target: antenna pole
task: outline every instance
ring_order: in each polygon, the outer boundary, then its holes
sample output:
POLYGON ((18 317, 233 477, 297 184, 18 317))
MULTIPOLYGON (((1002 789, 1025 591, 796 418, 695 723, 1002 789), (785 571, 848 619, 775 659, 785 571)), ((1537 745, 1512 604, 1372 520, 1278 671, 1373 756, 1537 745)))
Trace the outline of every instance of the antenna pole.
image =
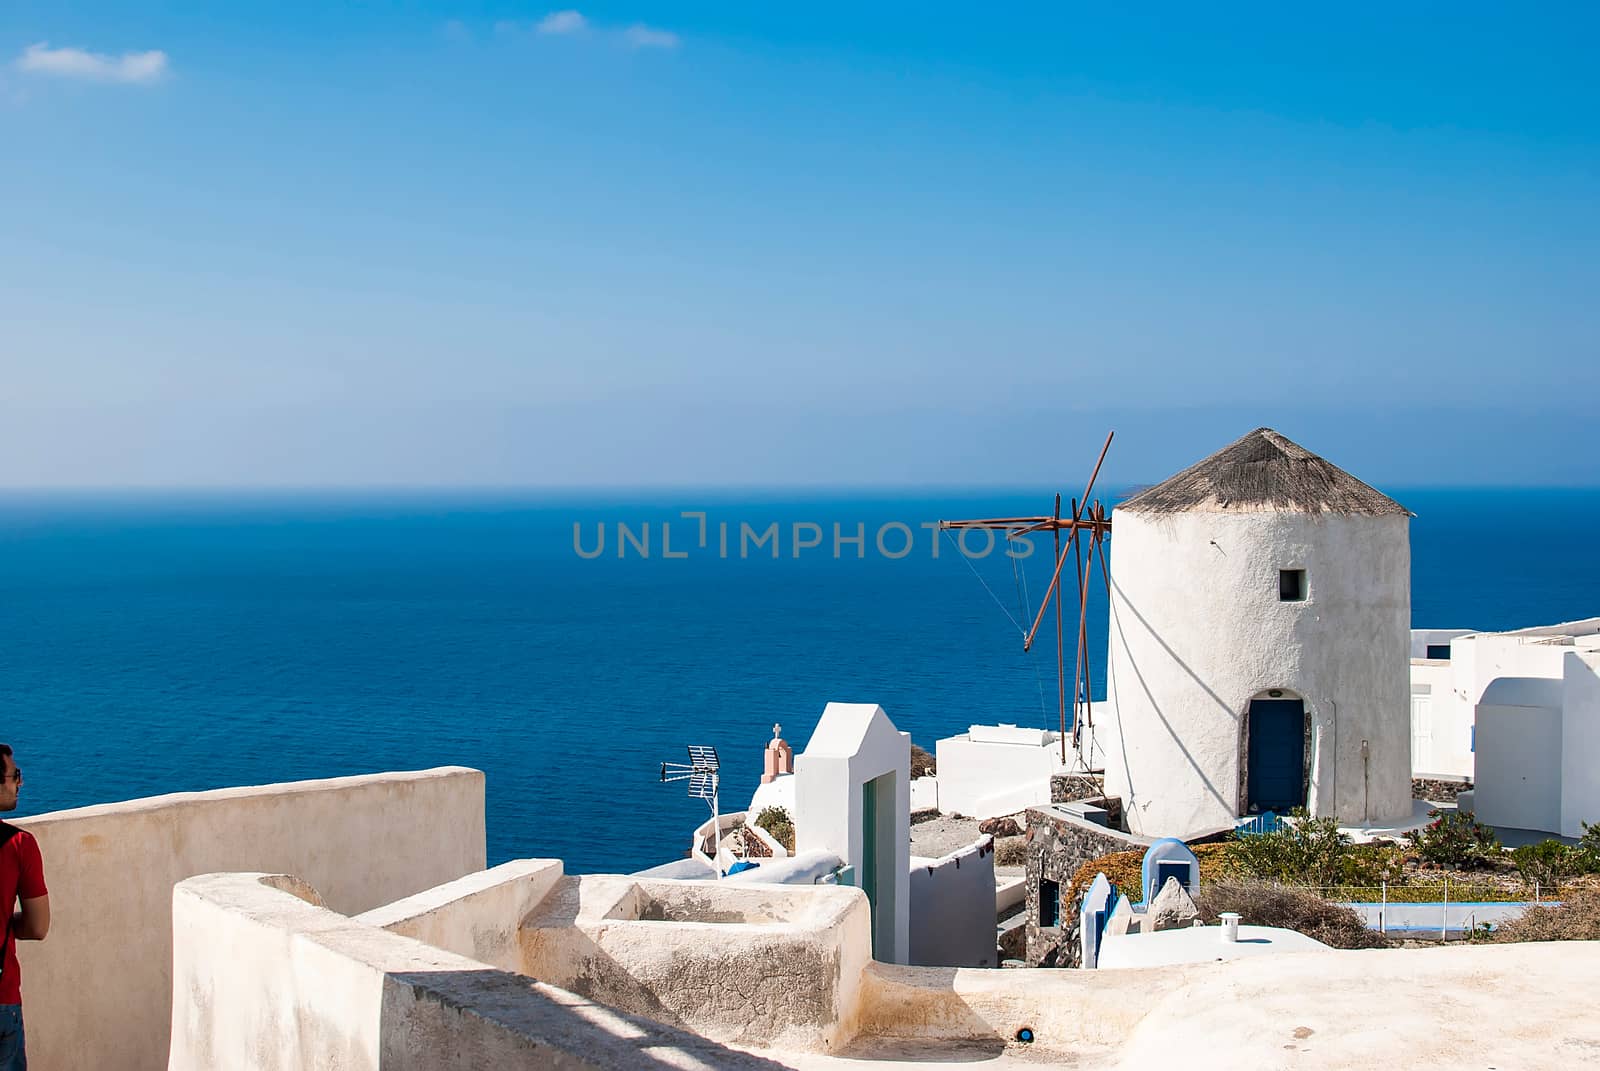
POLYGON ((719 880, 723 877, 720 864, 720 848, 719 773, 713 773, 711 783, 712 787, 711 806, 713 821, 713 843, 714 849, 712 859, 715 878, 719 880))
MULTIPOLYGON (((720 809, 719 804, 720 782, 720 761, 714 747, 690 744, 687 749, 690 762, 686 764, 662 762, 660 775, 663 782, 686 781, 689 797, 703 799, 711 809, 713 830, 713 869, 718 880, 722 877, 720 862, 720 809)), ((702 850, 702 843, 695 839, 690 850, 697 853, 702 850)))
MULTIPOLYGON (((1062 607, 1058 591, 1055 599, 1057 644, 1058 680, 1058 697, 1060 720, 1060 730, 1059 735, 1061 747, 1062 763, 1066 765, 1066 715, 1063 644, 1064 638, 1062 607)), ((1060 541, 1060 527, 1054 527, 1053 532, 1056 558, 1059 566, 1062 556, 1060 541)), ((1054 510, 1054 520, 1059 524, 1061 513, 1061 496, 1059 492, 1055 495, 1054 510)))

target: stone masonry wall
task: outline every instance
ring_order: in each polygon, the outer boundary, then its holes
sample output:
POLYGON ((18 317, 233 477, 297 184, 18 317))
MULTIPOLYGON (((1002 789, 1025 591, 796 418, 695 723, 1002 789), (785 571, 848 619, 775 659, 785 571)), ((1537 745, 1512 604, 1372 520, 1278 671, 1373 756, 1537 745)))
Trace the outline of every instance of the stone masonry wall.
POLYGON ((1051 803, 1061 803, 1093 799, 1104 795, 1103 776, 1091 774, 1057 774, 1051 777, 1051 803))
POLYGON ((1062 898, 1056 926, 1041 927, 1041 883, 1053 881, 1064 895, 1076 870, 1085 862, 1116 851, 1131 850, 1142 851, 1152 843, 1150 839, 1095 825, 1053 807, 1032 808, 1027 812, 1026 909, 1026 961, 1029 966, 1076 966, 1078 955, 1076 903, 1062 898))
POLYGON ((1460 792, 1473 789, 1474 784, 1471 780, 1439 778, 1412 778, 1412 799, 1439 802, 1454 801, 1460 792))

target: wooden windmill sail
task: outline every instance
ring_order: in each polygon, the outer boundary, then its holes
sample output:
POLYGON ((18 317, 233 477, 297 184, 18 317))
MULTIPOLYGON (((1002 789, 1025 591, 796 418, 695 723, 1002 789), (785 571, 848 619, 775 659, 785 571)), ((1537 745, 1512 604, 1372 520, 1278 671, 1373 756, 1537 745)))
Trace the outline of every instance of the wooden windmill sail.
POLYGON ((1054 603, 1057 641, 1058 698, 1062 763, 1066 764, 1067 714, 1064 644, 1065 634, 1061 576, 1070 557, 1077 586, 1078 617, 1073 695, 1072 740, 1082 762, 1082 727, 1093 727, 1092 684, 1088 652, 1087 610, 1089 585, 1097 558, 1103 579, 1109 585, 1104 545, 1110 534, 1111 522, 1100 500, 1089 501, 1115 432, 1109 432, 1081 498, 1070 500, 1070 516, 1062 516, 1062 495, 1056 494, 1052 515, 939 521, 940 530, 984 529, 1003 532, 1008 540, 1026 539, 1036 532, 1051 531, 1054 537, 1055 562, 1051 580, 1033 620, 1023 635, 1023 651, 1030 651, 1049 607, 1054 603), (1087 546, 1085 550, 1079 535, 1087 533, 1087 546), (1064 547, 1062 541, 1063 530, 1068 533, 1064 547))

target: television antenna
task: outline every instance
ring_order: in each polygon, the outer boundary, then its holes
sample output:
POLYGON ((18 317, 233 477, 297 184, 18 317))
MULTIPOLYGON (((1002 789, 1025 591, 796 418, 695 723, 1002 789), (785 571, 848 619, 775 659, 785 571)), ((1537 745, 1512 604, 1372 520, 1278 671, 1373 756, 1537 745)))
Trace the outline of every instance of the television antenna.
POLYGON ((713 843, 712 864, 717 877, 721 878, 720 851, 720 821, 719 808, 720 764, 716 749, 710 746, 686 745, 690 762, 686 764, 665 762, 661 764, 661 782, 687 781, 687 796, 706 801, 711 811, 713 822, 713 843))

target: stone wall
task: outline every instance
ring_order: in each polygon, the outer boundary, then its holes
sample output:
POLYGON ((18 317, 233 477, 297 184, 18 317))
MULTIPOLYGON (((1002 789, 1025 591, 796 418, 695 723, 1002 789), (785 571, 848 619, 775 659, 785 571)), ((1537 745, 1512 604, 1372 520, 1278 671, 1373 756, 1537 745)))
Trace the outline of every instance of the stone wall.
POLYGON ((1412 779, 1412 799, 1439 802, 1454 801, 1461 792, 1474 789, 1474 784, 1472 780, 1434 777, 1422 777, 1412 779))
POLYGON ((1084 863, 1116 851, 1132 850, 1143 851, 1152 840, 1088 822, 1053 806, 1030 809, 1027 813, 1027 914, 1026 961, 1029 966, 1075 966, 1077 962, 1077 903, 1061 899, 1056 926, 1041 926, 1041 890, 1043 883, 1053 882, 1063 898, 1075 872, 1084 863))
POLYGON ((1056 774, 1051 777, 1051 803, 1061 803, 1093 799, 1104 795, 1103 777, 1095 774, 1056 774))

